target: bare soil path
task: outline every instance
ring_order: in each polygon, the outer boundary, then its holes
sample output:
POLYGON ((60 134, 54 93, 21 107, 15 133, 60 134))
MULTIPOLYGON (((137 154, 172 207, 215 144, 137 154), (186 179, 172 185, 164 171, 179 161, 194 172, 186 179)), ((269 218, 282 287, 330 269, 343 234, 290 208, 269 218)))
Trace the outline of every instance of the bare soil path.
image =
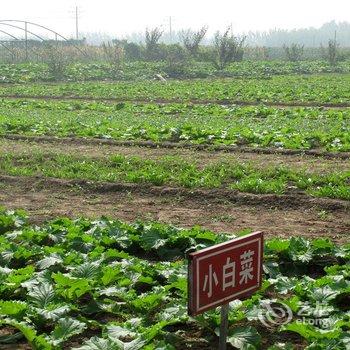
POLYGON ((278 166, 285 166, 298 170, 302 170, 319 173, 350 170, 350 161, 347 159, 310 156, 306 154, 270 154, 250 152, 231 152, 207 150, 199 150, 188 148, 177 148, 147 147, 131 145, 130 146, 98 143, 93 140, 85 139, 61 139, 57 138, 45 139, 40 138, 18 139, 10 139, 0 138, 0 155, 9 153, 17 155, 29 155, 35 152, 68 154, 78 156, 85 156, 95 158, 103 158, 118 154, 126 156, 137 156, 146 159, 151 159, 155 160, 167 156, 174 156, 195 163, 199 166, 203 166, 220 161, 227 162, 233 162, 248 163, 259 168, 278 166))
POLYGON ((22 208, 29 212, 32 222, 39 223, 60 216, 97 218, 103 215, 131 222, 138 219, 147 220, 157 220, 183 227, 190 227, 198 225, 216 232, 237 232, 243 229, 262 230, 266 232, 267 237, 288 237, 295 235, 313 238, 328 237, 338 242, 350 242, 350 207, 337 201, 331 201, 309 200, 303 203, 302 198, 281 198, 279 204, 275 196, 260 196, 252 195, 230 196, 220 192, 179 190, 168 188, 143 188, 133 185, 115 185, 102 184, 98 186, 87 182, 72 181, 27 177, 19 177, 1 176, 0 181, 0 204, 8 208, 22 208), (322 206, 323 201, 328 205, 322 206))
POLYGON ((311 149, 307 150, 299 149, 288 149, 265 147, 251 147, 227 145, 222 145, 200 144, 176 142, 161 142, 130 140, 120 140, 93 138, 75 137, 62 137, 43 135, 38 136, 13 134, 7 134, 5 135, 0 135, 0 139, 9 140, 47 143, 51 143, 55 144, 60 143, 82 145, 105 145, 112 146, 135 147, 141 147, 163 149, 180 149, 185 150, 218 152, 233 153, 242 153, 265 154, 281 155, 286 156, 296 155, 320 157, 330 159, 339 159, 350 160, 350 152, 331 152, 320 149, 311 149))

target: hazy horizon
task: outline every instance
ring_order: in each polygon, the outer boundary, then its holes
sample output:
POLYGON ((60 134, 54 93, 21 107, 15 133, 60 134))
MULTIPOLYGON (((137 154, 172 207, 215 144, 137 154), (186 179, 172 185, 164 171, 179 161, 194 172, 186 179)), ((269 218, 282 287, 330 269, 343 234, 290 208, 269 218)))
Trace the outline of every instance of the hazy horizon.
POLYGON ((267 0, 263 2, 255 0, 247 0, 243 2, 234 3, 228 0, 218 0, 213 4, 204 4, 200 1, 189 1, 179 0, 175 3, 165 3, 159 0, 153 0, 146 2, 131 0, 122 4, 107 0, 93 1, 95 0, 76 1, 62 0, 58 3, 53 4, 43 0, 34 0, 30 2, 15 0, 3 5, 3 20, 11 19, 32 21, 44 25, 69 37, 75 37, 75 6, 79 7, 79 33, 86 33, 100 32, 120 37, 128 36, 133 33, 142 32, 148 27, 162 27, 165 32, 169 30, 170 23, 168 19, 171 15, 173 31, 188 28, 198 28, 204 25, 209 25, 209 33, 223 29, 232 24, 234 33, 241 33, 251 31, 266 31, 277 28, 284 29, 294 29, 314 27, 319 27, 326 23, 334 20, 338 22, 350 21, 350 5, 348 0, 335 0, 331 3, 313 0, 305 1, 298 0, 288 1, 267 0))

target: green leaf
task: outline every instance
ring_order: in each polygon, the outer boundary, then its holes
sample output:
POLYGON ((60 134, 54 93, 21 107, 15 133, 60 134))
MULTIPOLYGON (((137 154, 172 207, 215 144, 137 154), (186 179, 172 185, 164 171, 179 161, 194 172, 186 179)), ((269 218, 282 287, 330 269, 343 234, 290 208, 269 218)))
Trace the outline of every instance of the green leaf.
POLYGON ((334 243, 329 239, 327 238, 320 238, 312 241, 312 245, 313 249, 317 250, 319 254, 320 253, 331 253, 335 247, 334 243))
POLYGON ((297 333, 304 338, 309 341, 313 341, 319 339, 325 338, 326 339, 333 339, 339 337, 340 333, 342 333, 338 330, 330 331, 322 331, 317 329, 313 326, 299 322, 295 322, 282 326, 281 330, 284 331, 289 331, 297 333))
POLYGON ((40 270, 45 270, 51 267, 52 266, 61 264, 63 261, 61 257, 56 254, 51 254, 53 255, 48 256, 37 262, 37 265, 40 270))
POLYGON ((120 348, 120 349, 127 350, 138 350, 143 349, 147 342, 148 341, 144 340, 140 337, 130 342, 127 342, 125 343, 117 340, 117 343, 120 348))
POLYGON ((103 238, 103 241, 108 242, 117 242, 117 243, 122 249, 126 249, 132 244, 132 240, 130 236, 126 230, 119 227, 120 223, 118 222, 112 224, 108 224, 109 228, 108 235, 103 238))
POLYGON ((35 271, 33 266, 29 265, 24 268, 16 270, 14 270, 8 275, 6 280, 6 284, 10 289, 14 290, 18 288, 23 282, 28 280, 33 276, 34 272, 35 271))
POLYGON ((119 275, 120 275, 120 268, 117 266, 112 266, 114 267, 109 266, 105 266, 107 267, 103 268, 103 274, 101 278, 101 280, 104 286, 106 286, 113 282, 117 280, 119 275))
POLYGON ((78 298, 86 293, 91 291, 93 289, 90 285, 88 280, 79 278, 71 278, 62 274, 58 273, 59 274, 53 274, 53 278, 57 284, 57 288, 61 295, 65 298, 72 300, 78 298))
POLYGON ((136 333, 127 330, 127 329, 120 327, 116 326, 114 327, 110 327, 109 331, 107 326, 107 333, 110 340, 116 345, 118 349, 127 350, 137 350, 141 349, 147 344, 147 340, 143 339, 141 336, 136 333), (129 336, 133 337, 137 336, 136 338, 131 341, 129 341, 129 336), (128 338, 128 341, 123 341, 124 337, 128 338), (111 332, 110 334, 108 333, 111 332))
POLYGON ((36 331, 30 326, 27 323, 23 322, 19 322, 13 319, 9 318, 10 319, 0 319, 0 324, 9 325, 19 330, 24 336, 28 341, 30 343, 32 342, 36 335, 36 331))
POLYGON ((141 333, 137 330, 139 325, 140 319, 134 319, 124 324, 123 327, 119 325, 112 324, 106 325, 106 334, 113 343, 117 344, 120 349, 133 350, 144 349, 145 345, 150 342, 153 338, 157 336, 160 332, 168 323, 163 321, 155 324, 152 326, 148 327, 141 333), (130 342, 130 338, 132 339, 130 342))
POLYGON ((48 283, 41 283, 37 285, 34 285, 30 291, 29 290, 28 295, 33 304, 37 306, 39 308, 45 308, 51 303, 55 300, 55 293, 53 287, 48 283))
POLYGON ((299 300, 298 296, 294 296, 290 298, 288 298, 283 300, 283 303, 289 307, 294 313, 296 313, 300 307, 300 298, 299 300))
POLYGON ((17 301, 6 301, 0 300, 0 314, 2 317, 7 316, 9 316, 17 318, 21 318, 26 310, 27 310, 27 305, 25 302, 17 301))
POLYGON ((159 314, 159 320, 168 322, 169 323, 185 322, 188 320, 187 307, 178 303, 172 303, 174 304, 170 305, 161 312, 159 314))
POLYGON ((87 341, 80 347, 76 348, 71 349, 73 350, 120 350, 121 348, 110 340, 96 337, 92 337, 87 341))
POLYGON ((86 262, 76 267, 72 270, 71 275, 74 277, 80 278, 91 279, 98 275, 99 273, 99 263, 97 262, 86 262))
POLYGON ((289 247, 287 251, 293 261, 299 261, 303 263, 309 262, 312 261, 313 256, 311 247, 310 242, 305 239, 301 237, 291 237, 289 247))
POLYGON ((217 239, 217 234, 212 233, 214 232, 206 231, 202 231, 204 232, 199 232, 195 237, 197 242, 206 241, 207 241, 211 243, 215 243, 217 239))
POLYGON ((113 341, 115 341, 115 339, 119 339, 127 337, 136 338, 134 337, 138 334, 130 330, 117 325, 107 325, 106 328, 108 337, 113 341))
POLYGON ((155 308, 159 306, 165 296, 161 293, 151 293, 149 294, 144 294, 139 297, 131 302, 132 306, 139 311, 144 312, 149 312, 153 310, 155 308))
POLYGON ((310 345, 305 348, 305 350, 348 350, 349 348, 350 347, 346 347, 342 341, 337 339, 330 340, 328 339, 322 339, 324 340, 319 340, 316 342, 311 343, 310 345))
POLYGON ((263 264, 263 269, 265 274, 269 275, 270 278, 275 278, 280 274, 279 265, 277 262, 269 261, 267 261, 267 262, 263 264))
POLYGON ((231 331, 229 333, 227 340, 231 345, 238 349, 248 349, 250 345, 254 348, 255 348, 259 346, 261 341, 261 337, 255 328, 254 328, 250 326, 248 327, 237 327, 231 331))
POLYGON ((41 335, 42 336, 37 336, 36 331, 31 326, 24 322, 16 322, 18 321, 11 319, 0 320, 0 324, 4 324, 13 326, 21 332, 27 340, 31 346, 33 350, 52 350, 52 345, 48 343, 46 339, 41 335))
POLYGON ((127 289, 124 287, 120 288, 112 286, 110 287, 109 287, 95 291, 96 295, 101 296, 114 296, 123 295, 126 291, 127 289))
POLYGON ((266 248, 268 253, 272 252, 273 253, 280 253, 287 250, 289 247, 290 243, 288 240, 284 240, 276 238, 277 239, 272 239, 267 241, 266 244, 266 248))
POLYGON ((86 324, 79 321, 75 319, 67 317, 64 318, 59 320, 52 333, 51 334, 52 339, 54 340, 54 344, 56 345, 61 343, 61 342, 65 341, 74 335, 82 333, 87 326, 86 325, 86 324))
POLYGON ((183 278, 179 277, 179 278, 170 284, 166 286, 166 289, 176 289, 182 292, 182 293, 185 297, 187 294, 188 283, 187 278, 183 278))
POLYGON ((36 311, 38 315, 42 316, 44 319, 48 320, 57 321, 65 315, 71 310, 70 306, 66 305, 59 306, 51 304, 48 308, 44 309, 36 308, 35 311, 36 311))
POLYGON ((326 301, 328 302, 335 299, 335 298, 343 291, 334 289, 333 288, 329 286, 325 286, 321 288, 316 288, 310 291, 310 298, 316 301, 324 302, 326 301))
POLYGON ((294 290, 297 285, 297 279, 295 278, 289 278, 285 276, 279 276, 275 279, 271 279, 269 280, 271 284, 273 284, 276 291, 277 292, 281 294, 286 294, 293 290, 294 290))
POLYGON ((157 249, 164 246, 166 244, 167 240, 163 235, 161 231, 156 229, 157 228, 148 228, 150 229, 146 230, 140 238, 140 242, 143 248, 147 251, 151 250, 152 249, 157 249))

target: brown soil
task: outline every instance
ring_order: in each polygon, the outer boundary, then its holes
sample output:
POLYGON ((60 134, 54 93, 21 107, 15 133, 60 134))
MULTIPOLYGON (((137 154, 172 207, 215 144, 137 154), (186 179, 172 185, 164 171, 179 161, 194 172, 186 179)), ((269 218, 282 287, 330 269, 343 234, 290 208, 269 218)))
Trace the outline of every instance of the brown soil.
POLYGON ((135 145, 123 146, 125 145, 98 143, 93 139, 88 139, 30 138, 26 139, 24 138, 19 140, 6 139, 2 139, 0 143, 0 155, 8 153, 16 155, 29 155, 34 152, 55 153, 59 153, 80 156, 86 156, 94 158, 102 158, 117 154, 128 156, 137 156, 146 159, 155 159, 167 156, 176 156, 188 161, 197 163, 198 166, 204 166, 218 161, 231 162, 248 163, 256 167, 262 167, 285 166, 298 170, 303 170, 311 172, 326 172, 345 171, 350 170, 349 160, 338 158, 333 159, 297 154, 284 155, 282 154, 272 154, 241 152, 231 152, 177 148, 168 149, 160 147, 156 148, 144 147, 135 145))
MULTIPOLYGON (((337 241, 348 241, 350 236, 350 203, 345 201, 315 198, 293 191, 284 196, 243 194, 236 191, 219 189, 213 190, 196 190, 135 184, 103 183, 96 184, 86 181, 74 181, 35 177, 22 177, 0 176, 0 204, 9 208, 23 208, 28 211, 33 221, 37 223, 60 216, 97 218, 102 215, 106 215, 128 221, 139 219, 161 221, 184 227, 199 225, 216 232, 236 232, 243 229, 262 230, 269 236, 283 236, 298 235, 312 237, 329 237, 337 241)), ((34 152, 73 154, 98 158, 108 157, 113 154, 120 154, 128 156, 138 156, 148 159, 156 159, 167 155, 176 156, 195 162, 200 166, 219 161, 252 163, 252 165, 262 167, 282 165, 297 169, 304 169, 314 172, 343 171, 349 169, 348 161, 340 159, 317 158, 305 155, 291 155, 212 151, 208 150, 155 148, 117 145, 113 144, 101 144, 89 139, 62 139, 52 138, 48 139, 36 138, 29 141, 1 139, 0 154, 12 153, 18 155, 29 156, 34 152)))
POLYGON ((350 211, 349 202, 321 199, 313 199, 306 196, 277 196, 269 195, 261 196, 235 193, 231 191, 206 191, 200 190, 192 191, 188 190, 157 187, 143 187, 139 185, 115 184, 92 184, 85 181, 68 181, 53 179, 5 176, 0 178, 0 204, 9 208, 22 208, 28 211, 33 222, 38 223, 60 216, 97 218, 103 215, 131 222, 138 219, 147 220, 157 220, 183 227, 190 227, 198 225, 216 232, 236 232, 243 229, 262 230, 266 233, 267 237, 288 237, 295 235, 313 238, 328 237, 338 242, 348 242, 350 237, 350 211))
MULTIPOLYGON (((28 343, 23 336, 20 340, 19 338, 14 344, 1 344, 0 342, 0 350, 31 350, 32 348, 28 343)), ((11 336, 19 332, 18 331, 18 330, 11 326, 3 326, 1 327, 0 328, 0 337, 4 337, 11 336)))
POLYGON ((320 157, 328 159, 350 159, 350 152, 330 152, 316 149, 308 150, 297 150, 287 149, 250 147, 223 145, 199 144, 172 142, 165 142, 157 143, 150 141, 142 141, 116 140, 92 138, 63 137, 45 136, 32 136, 13 134, 9 134, 5 135, 0 135, 0 137, 7 140, 54 143, 54 144, 61 143, 79 145, 104 145, 113 146, 136 147, 142 147, 162 149, 189 149, 195 151, 223 152, 228 153, 245 153, 279 155, 290 156, 295 155, 320 157))
POLYGON ((308 102, 298 101, 280 101, 276 102, 270 101, 252 101, 236 100, 232 99, 228 100, 227 99, 221 100, 199 99, 178 99, 146 98, 104 97, 86 96, 64 95, 59 96, 49 95, 40 95, 18 94, 0 94, 0 98, 19 99, 27 99, 50 100, 71 100, 92 101, 115 102, 149 103, 149 102, 161 104, 179 103, 206 104, 234 105, 247 106, 256 106, 263 105, 282 108, 287 107, 314 107, 337 108, 350 108, 350 103, 345 102, 341 103, 329 103, 312 101, 308 102))

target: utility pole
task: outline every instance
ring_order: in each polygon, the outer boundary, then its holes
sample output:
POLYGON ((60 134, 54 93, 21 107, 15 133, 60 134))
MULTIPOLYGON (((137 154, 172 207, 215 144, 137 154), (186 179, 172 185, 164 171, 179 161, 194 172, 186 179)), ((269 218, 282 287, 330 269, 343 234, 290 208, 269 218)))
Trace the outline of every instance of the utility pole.
POLYGON ((79 19, 78 6, 76 6, 75 10, 75 14, 76 30, 76 40, 79 40, 79 19))
POLYGON ((170 39, 170 43, 173 43, 172 32, 172 18, 173 17, 169 16, 169 31, 170 39))

